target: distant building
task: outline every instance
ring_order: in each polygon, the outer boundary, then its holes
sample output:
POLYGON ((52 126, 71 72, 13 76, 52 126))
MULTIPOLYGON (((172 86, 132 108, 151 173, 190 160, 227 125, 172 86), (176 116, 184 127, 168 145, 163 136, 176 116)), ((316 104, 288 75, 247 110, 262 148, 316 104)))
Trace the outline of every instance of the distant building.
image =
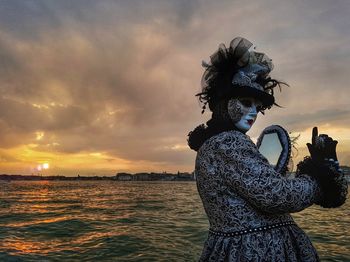
POLYGON ((345 175, 349 175, 350 177, 350 167, 348 166, 340 166, 340 167, 343 171, 345 175))
POLYGON ((118 173, 116 176, 116 180, 123 181, 129 181, 133 180, 133 176, 131 174, 123 173, 118 173))
POLYGON ((194 172, 190 173, 186 172, 182 173, 178 172, 176 178, 176 180, 186 181, 195 180, 195 177, 194 172))
POLYGON ((150 180, 149 174, 147 173, 136 173, 134 176, 134 180, 139 181, 146 181, 150 180))

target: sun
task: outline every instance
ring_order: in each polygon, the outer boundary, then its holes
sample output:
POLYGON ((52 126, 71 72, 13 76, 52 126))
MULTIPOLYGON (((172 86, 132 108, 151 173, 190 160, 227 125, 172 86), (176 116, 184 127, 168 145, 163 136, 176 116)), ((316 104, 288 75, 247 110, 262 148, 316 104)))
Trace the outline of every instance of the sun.
POLYGON ((37 166, 37 170, 39 171, 47 169, 49 169, 50 165, 49 167, 49 163, 42 163, 44 164, 40 164, 37 166))

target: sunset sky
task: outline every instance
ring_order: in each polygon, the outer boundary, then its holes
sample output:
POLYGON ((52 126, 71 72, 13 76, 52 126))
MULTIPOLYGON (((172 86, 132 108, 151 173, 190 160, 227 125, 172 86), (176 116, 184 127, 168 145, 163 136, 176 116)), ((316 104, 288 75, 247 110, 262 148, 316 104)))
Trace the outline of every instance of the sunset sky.
POLYGON ((15 174, 72 175, 112 175, 118 172, 162 172, 193 171, 195 155, 187 146, 187 135, 194 127, 210 118, 210 113, 201 114, 201 107, 194 95, 200 90, 200 81, 203 70, 200 61, 209 59, 220 43, 228 44, 233 37, 242 36, 253 42, 259 51, 264 52, 272 59, 275 67, 271 77, 288 82, 290 86, 277 93, 276 100, 283 108, 273 108, 261 116, 248 134, 254 141, 265 126, 278 123, 294 134, 301 134, 298 144, 299 152, 296 162, 307 153, 305 143, 310 140, 312 126, 319 126, 319 133, 326 133, 339 141, 338 154, 341 164, 350 165, 350 110, 349 106, 350 46, 350 6, 347 0, 323 0, 293 1, 283 0, 240 1, 146 0, 100 1, 92 0, 28 1, 5 0, 0 3, 0 173, 15 174), (48 164, 49 168, 39 171, 38 165, 48 164))

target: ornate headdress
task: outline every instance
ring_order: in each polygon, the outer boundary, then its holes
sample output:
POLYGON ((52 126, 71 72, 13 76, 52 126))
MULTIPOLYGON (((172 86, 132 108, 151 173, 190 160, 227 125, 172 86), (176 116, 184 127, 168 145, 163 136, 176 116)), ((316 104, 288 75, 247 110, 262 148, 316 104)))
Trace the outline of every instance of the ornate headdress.
POLYGON ((282 83, 272 79, 269 75, 273 68, 272 60, 267 57, 264 53, 257 52, 250 50, 253 44, 245 38, 237 37, 231 41, 229 48, 222 44, 220 45, 218 50, 210 57, 210 63, 203 62, 202 66, 206 68, 202 78, 202 92, 196 95, 203 104, 203 113, 208 103, 211 111, 215 108, 215 105, 223 99, 246 96, 254 97, 260 100, 263 104, 264 109, 269 108, 274 104, 273 88, 282 83))
POLYGON ((228 48, 223 44, 220 45, 218 50, 210 57, 210 63, 202 62, 202 66, 206 68, 201 81, 202 88, 202 92, 196 95, 203 104, 202 113, 204 113, 207 103, 213 114, 212 118, 205 124, 201 124, 189 133, 188 143, 191 149, 197 151, 204 142, 209 138, 214 135, 224 131, 235 129, 235 127, 227 115, 227 101, 234 97, 254 97, 263 103, 262 110, 269 109, 276 103, 273 94, 273 88, 285 83, 272 79, 269 75, 273 68, 272 60, 268 58, 265 54, 250 50, 253 44, 245 38, 238 37, 232 40, 228 48))

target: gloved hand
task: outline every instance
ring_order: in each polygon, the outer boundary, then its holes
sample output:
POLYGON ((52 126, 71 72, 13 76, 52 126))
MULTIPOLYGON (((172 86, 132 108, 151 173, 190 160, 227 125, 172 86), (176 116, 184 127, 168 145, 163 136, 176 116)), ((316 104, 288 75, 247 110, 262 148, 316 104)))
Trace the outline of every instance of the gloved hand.
POLYGON ((312 131, 312 143, 306 143, 310 152, 311 157, 305 157, 303 161, 299 162, 296 176, 305 174, 311 176, 317 181, 321 192, 320 197, 315 203, 326 208, 332 208, 341 206, 345 202, 346 198, 348 185, 343 173, 339 166, 337 159, 336 148, 337 142, 327 135, 324 134, 318 135, 318 130, 315 126, 312 131))
POLYGON ((337 165, 337 169, 339 169, 339 165, 336 152, 336 146, 338 142, 338 141, 334 140, 326 134, 322 134, 318 135, 318 131, 317 127, 314 127, 312 133, 312 144, 308 143, 307 144, 312 160, 318 163, 330 162, 332 165, 335 164, 337 165))

